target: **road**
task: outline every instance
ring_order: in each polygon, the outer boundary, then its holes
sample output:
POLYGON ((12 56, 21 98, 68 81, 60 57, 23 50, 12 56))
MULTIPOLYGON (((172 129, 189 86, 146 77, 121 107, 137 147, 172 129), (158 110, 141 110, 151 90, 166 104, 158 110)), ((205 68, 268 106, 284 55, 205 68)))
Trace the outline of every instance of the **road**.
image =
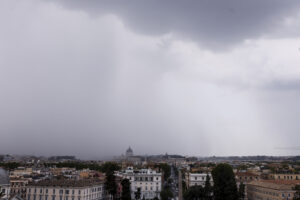
POLYGON ((176 176, 176 174, 173 167, 171 165, 171 173, 170 177, 172 180, 170 187, 171 187, 171 190, 174 196, 174 199, 177 200, 182 200, 182 198, 180 199, 179 195, 180 196, 181 180, 181 176, 176 176))

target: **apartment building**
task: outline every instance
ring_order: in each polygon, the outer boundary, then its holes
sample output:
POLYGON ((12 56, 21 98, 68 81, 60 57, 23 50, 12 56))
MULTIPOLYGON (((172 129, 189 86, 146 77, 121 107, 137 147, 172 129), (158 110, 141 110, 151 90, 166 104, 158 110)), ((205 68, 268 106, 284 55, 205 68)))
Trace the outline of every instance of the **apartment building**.
POLYGON ((26 187, 29 182, 32 179, 28 178, 11 178, 10 181, 10 196, 14 196, 17 195, 22 198, 25 198, 26 196, 26 187))
POLYGON ((270 179, 279 180, 300 180, 300 174, 270 174, 269 177, 270 179))
POLYGON ((64 179, 60 180, 45 180, 35 183, 28 184, 26 192, 27 194, 26 200, 99 200, 104 199, 104 185, 103 181, 97 180, 90 180, 92 179, 84 180, 75 180, 64 179))
POLYGON ((119 172, 118 171, 116 175, 120 177, 129 179, 131 183, 131 195, 132 199, 135 199, 135 193, 140 187, 141 193, 141 198, 150 199, 156 198, 154 197, 160 198, 160 193, 162 189, 162 173, 156 172, 155 170, 149 169, 143 169, 135 170, 131 167, 128 167, 125 171, 119 172))
POLYGON ((294 196, 295 190, 294 192, 294 187, 299 184, 300 184, 300 180, 260 180, 258 181, 253 181, 247 184, 247 190, 248 200, 292 200, 294 196))
POLYGON ((200 186, 204 187, 205 185, 206 180, 207 176, 207 174, 210 178, 210 182, 212 186, 213 185, 213 181, 212 177, 210 173, 196 173, 186 172, 185 175, 186 186, 189 187, 196 186, 200 186))

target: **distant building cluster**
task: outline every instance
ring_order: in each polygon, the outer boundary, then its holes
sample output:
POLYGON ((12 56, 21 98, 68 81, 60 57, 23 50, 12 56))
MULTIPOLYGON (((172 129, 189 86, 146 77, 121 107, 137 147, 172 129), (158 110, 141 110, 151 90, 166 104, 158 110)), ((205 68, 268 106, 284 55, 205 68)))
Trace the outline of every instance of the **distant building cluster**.
MULTIPOLYGON (((242 184, 245 186, 245 196, 242 200, 292 200, 295 194, 297 185, 300 185, 300 166, 299 161, 289 160, 281 158, 257 157, 244 159, 236 158, 204 158, 186 157, 178 155, 170 155, 166 154, 145 156, 135 155, 130 146, 123 155, 116 157, 111 161, 117 165, 119 169, 113 169, 114 182, 116 186, 116 191, 115 198, 120 200, 123 190, 122 181, 128 178, 131 199, 161 199, 161 193, 168 187, 174 195, 173 200, 182 200, 182 192, 193 187, 200 187, 204 188, 208 181, 211 186, 215 186, 212 172, 215 166, 219 163, 227 163, 232 166, 237 187, 240 188, 242 184)), ((98 161, 84 161, 76 159, 74 156, 55 156, 48 158, 30 156, 18 157, 8 155, 0 156, 0 200, 98 200, 111 199, 111 195, 106 187, 107 175, 105 166, 109 166, 110 162, 98 161)))

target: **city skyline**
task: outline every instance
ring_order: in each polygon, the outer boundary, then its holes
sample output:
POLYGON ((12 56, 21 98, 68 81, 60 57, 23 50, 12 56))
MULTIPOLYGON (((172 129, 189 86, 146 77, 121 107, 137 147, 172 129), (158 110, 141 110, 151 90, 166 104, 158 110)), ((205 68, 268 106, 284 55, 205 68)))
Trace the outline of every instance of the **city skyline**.
POLYGON ((100 158, 119 155, 130 145, 136 154, 150 154, 154 155, 164 153, 197 156, 288 155, 299 155, 300 151, 299 141, 300 95, 300 33, 300 2, 295 0, 284 2, 280 0, 258 0, 244 1, 236 0, 220 1, 216 0, 168 1, 127 1, 31 0, 25 1, 5 0, 0 3, 0 141, 0 154, 53 155, 75 155, 84 159, 100 158))

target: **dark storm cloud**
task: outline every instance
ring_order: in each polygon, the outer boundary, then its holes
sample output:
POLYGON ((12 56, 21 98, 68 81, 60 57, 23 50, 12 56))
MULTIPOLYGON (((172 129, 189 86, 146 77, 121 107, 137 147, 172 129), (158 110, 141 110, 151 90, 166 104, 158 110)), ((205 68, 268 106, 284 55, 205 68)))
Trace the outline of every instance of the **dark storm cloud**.
POLYGON ((62 1, 58 1, 68 8, 85 11, 93 15, 110 14, 114 14, 120 17, 123 22, 134 31, 150 35, 156 35, 172 33, 176 36, 193 40, 202 45, 215 49, 219 48, 223 49, 246 39, 250 39, 270 34, 281 26, 286 17, 292 16, 296 13, 299 13, 299 8, 300 2, 296 0, 287 1, 277 0, 201 0, 179 1, 167 0, 163 1, 157 0, 150 1, 130 0, 118 0, 114 1, 106 0, 101 1, 95 0, 86 1, 76 0, 66 0, 62 1))

